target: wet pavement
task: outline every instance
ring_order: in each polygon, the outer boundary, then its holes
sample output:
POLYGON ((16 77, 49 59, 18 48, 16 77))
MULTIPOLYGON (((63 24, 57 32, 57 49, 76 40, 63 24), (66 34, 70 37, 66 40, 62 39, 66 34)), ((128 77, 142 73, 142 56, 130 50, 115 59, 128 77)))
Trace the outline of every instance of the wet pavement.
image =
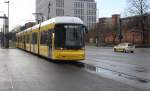
POLYGON ((0 49, 0 91, 149 91, 147 90, 142 90, 138 88, 124 84, 120 82, 103 77, 93 73, 89 72, 83 68, 81 68, 68 64, 50 62, 50 60, 43 59, 29 53, 16 49, 0 49))
POLYGON ((129 85, 144 89, 146 89, 150 90, 150 48, 139 48, 135 50, 135 53, 129 53, 113 52, 113 49, 110 47, 98 47, 87 46, 86 50, 87 56, 86 62, 85 60, 84 63, 86 63, 88 68, 92 68, 92 70, 94 69, 95 72, 99 73, 100 76, 102 76, 119 81, 123 83, 129 84, 129 85), (89 67, 89 65, 91 66, 93 67, 89 67), (96 68, 93 68, 94 66, 96 68))

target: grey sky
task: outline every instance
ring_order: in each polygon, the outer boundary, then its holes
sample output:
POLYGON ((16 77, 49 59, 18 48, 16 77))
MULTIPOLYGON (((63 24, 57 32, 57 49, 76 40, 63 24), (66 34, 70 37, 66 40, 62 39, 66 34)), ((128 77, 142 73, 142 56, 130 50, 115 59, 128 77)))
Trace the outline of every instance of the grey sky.
MULTIPOLYGON (((26 22, 30 21, 34 21, 34 16, 31 14, 35 12, 35 0, 9 0, 10 2, 10 29, 11 29, 18 25, 23 24, 26 22)), ((0 11, 5 11, 4 13, 8 14, 7 13, 7 4, 3 2, 7 0, 0 0, 0 11)), ((1 16, 2 14, 2 13, 0 14, 1 16)))
POLYGON ((124 16, 124 11, 126 7, 127 3, 126 5, 127 0, 96 0, 98 4, 98 7, 99 17, 109 17, 113 14, 122 14, 120 15, 124 16))
MULTIPOLYGON (((10 29, 13 29, 15 26, 24 24, 25 22, 34 21, 35 19, 33 15, 31 14, 35 12, 35 0, 9 0, 10 2, 10 29)), ((126 0, 96 0, 98 3, 98 7, 99 17, 106 17, 110 16, 115 13, 119 13, 119 14, 121 13, 122 14, 126 5, 126 3, 125 5, 126 0)), ((7 14, 7 4, 6 4, 3 2, 8 0, 0 0, 0 14, 0 15, 4 14, 1 12, 2 11, 7 14)), ((0 26, 1 28, 1 24, 0 26)))

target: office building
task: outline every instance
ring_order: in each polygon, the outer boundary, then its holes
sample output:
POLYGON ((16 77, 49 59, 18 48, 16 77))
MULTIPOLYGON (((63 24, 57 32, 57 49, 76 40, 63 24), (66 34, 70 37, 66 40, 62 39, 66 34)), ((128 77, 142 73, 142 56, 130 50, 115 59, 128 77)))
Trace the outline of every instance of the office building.
POLYGON ((36 0, 36 13, 42 13, 44 18, 45 19, 54 18, 52 17, 61 16, 73 16, 81 18, 84 22, 87 27, 88 25, 88 29, 90 29, 94 27, 96 23, 97 11, 97 5, 95 1, 96 0, 36 0))

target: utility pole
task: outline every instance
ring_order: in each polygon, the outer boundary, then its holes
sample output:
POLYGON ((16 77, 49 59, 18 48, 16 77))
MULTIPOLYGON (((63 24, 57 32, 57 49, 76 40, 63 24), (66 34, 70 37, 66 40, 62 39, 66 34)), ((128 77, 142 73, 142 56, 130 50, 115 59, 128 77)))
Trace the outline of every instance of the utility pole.
POLYGON ((3 46, 2 46, 4 49, 5 45, 5 24, 3 22, 3 46))
MULTIPOLYGON (((9 25, 9 5, 10 1, 6 1, 3 3, 7 3, 8 5, 8 25, 9 25)), ((8 26, 8 30, 9 30, 9 26, 8 26)))
POLYGON ((123 38, 122 33, 122 22, 120 17, 119 20, 119 42, 121 43, 123 38))
POLYGON ((47 20, 50 19, 50 12, 51 2, 49 2, 48 7, 48 15, 47 20))
POLYGON ((5 44, 6 42, 5 48, 9 48, 9 3, 11 2, 8 1, 3 2, 8 4, 8 16, 5 20, 4 22, 5 24, 5 33, 6 31, 5 36, 5 44))
POLYGON ((2 40, 3 36, 3 26, 1 26, 1 37, 0 35, 1 39, 1 48, 3 45, 3 38, 2 40))
POLYGON ((5 13, 4 16, 0 16, 0 18, 4 19, 4 22, 2 30, 2 41, 1 39, 2 46, 0 47, 8 48, 9 47, 8 42, 9 42, 8 39, 8 32, 7 34, 8 28, 8 17, 6 17, 5 13))
POLYGON ((4 18, 4 26, 5 30, 4 28, 5 32, 4 35, 5 33, 4 38, 5 48, 9 48, 9 29, 8 31, 9 26, 8 21, 9 23, 8 18, 8 16, 5 20, 4 18))

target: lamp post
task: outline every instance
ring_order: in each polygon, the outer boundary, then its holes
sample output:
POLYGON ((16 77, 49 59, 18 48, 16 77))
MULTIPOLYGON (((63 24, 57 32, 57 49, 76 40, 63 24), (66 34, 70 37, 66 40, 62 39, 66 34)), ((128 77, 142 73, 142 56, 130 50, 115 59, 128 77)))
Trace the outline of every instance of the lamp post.
POLYGON ((8 1, 3 2, 8 4, 8 18, 6 20, 5 18, 6 27, 5 25, 6 30, 5 28, 6 36, 5 34, 6 38, 6 42, 5 40, 6 44, 5 47, 8 48, 9 48, 9 35, 8 37, 9 33, 9 4, 11 2, 8 1))

